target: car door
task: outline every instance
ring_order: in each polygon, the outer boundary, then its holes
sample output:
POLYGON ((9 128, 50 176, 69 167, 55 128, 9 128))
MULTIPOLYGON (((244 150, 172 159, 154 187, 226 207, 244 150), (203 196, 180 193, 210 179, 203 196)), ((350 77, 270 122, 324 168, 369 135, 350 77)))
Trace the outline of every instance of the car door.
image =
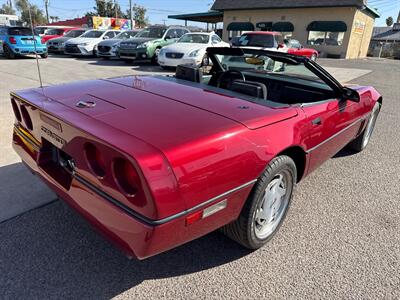
POLYGON ((289 43, 288 48, 288 53, 297 55, 301 55, 300 50, 301 52, 301 45, 299 41, 295 40, 290 40, 289 43))
POLYGON ((178 40, 179 36, 177 29, 173 28, 172 28, 168 30, 167 31, 165 35, 166 39, 164 45, 169 45, 176 42, 178 40))
POLYGON ((363 124, 362 119, 364 108, 363 104, 348 100, 332 99, 315 103, 303 104, 301 107, 306 116, 305 124, 306 132, 304 139, 307 150, 311 157, 309 167, 309 172, 313 171, 325 161, 327 157, 332 157, 351 141, 359 133, 360 129, 363 124))

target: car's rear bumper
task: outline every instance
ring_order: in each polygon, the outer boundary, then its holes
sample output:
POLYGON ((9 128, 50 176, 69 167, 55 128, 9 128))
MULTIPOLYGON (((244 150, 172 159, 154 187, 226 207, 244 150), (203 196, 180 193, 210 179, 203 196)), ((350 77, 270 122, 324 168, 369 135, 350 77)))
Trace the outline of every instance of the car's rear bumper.
POLYGON ((37 54, 43 54, 47 53, 47 47, 39 46, 36 47, 36 49, 32 46, 19 46, 15 45, 17 46, 11 47, 11 50, 16 54, 22 55, 37 54))
MULTIPOLYGON (((253 183, 247 184, 228 193, 224 193, 221 198, 212 199, 203 208, 222 201, 227 201, 228 205, 224 210, 188 226, 185 211, 176 215, 162 220, 157 220, 150 224, 131 214, 115 202, 108 198, 106 194, 99 189, 94 188, 82 177, 77 174, 72 174, 72 181, 68 190, 57 182, 47 171, 38 165, 40 149, 40 145, 34 143, 15 127, 13 135, 13 147, 24 163, 32 172, 37 175, 61 198, 77 211, 111 241, 116 245, 129 257, 136 257, 141 260, 173 248, 210 232, 236 219, 240 212, 244 202, 252 187, 253 183)), ((194 208, 194 211, 201 209, 194 208)))

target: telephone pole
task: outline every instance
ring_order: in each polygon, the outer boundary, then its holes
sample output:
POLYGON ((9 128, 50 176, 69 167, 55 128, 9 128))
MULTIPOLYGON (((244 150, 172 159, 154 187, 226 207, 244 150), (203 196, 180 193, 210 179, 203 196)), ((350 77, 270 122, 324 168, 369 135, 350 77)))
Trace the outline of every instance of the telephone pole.
POLYGON ((132 0, 129 0, 129 16, 131 24, 131 29, 135 28, 134 27, 133 22, 132 7, 132 0))
POLYGON ((49 16, 48 12, 49 0, 44 0, 45 8, 47 23, 49 23, 49 16))

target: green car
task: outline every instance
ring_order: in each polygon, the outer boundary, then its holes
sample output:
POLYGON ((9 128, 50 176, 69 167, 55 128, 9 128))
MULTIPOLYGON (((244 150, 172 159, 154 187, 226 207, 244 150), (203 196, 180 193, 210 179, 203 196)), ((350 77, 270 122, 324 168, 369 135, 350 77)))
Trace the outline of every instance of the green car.
POLYGON ((174 43, 183 35, 190 32, 187 28, 175 26, 150 26, 141 31, 133 38, 124 41, 120 43, 118 51, 119 58, 125 61, 139 60, 143 61, 150 60, 155 64, 157 63, 158 56, 160 49, 164 46, 169 45, 174 43))

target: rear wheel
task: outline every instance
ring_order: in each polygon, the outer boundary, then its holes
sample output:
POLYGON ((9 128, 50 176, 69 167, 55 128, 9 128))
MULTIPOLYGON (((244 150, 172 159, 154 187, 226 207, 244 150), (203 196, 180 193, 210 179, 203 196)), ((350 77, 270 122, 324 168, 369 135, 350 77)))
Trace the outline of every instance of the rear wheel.
POLYGON ((4 47, 4 56, 9 59, 14 59, 16 56, 14 52, 6 45, 4 47))
POLYGON ((366 148, 369 143, 371 137, 380 111, 381 105, 378 101, 373 108, 373 109, 369 118, 366 126, 362 133, 353 141, 349 144, 349 147, 353 150, 357 152, 361 152, 362 151, 366 148))
POLYGON ((270 163, 264 173, 260 178, 246 202, 238 219, 222 228, 223 233, 237 242, 249 249, 258 249, 267 243, 279 229, 286 215, 291 201, 296 180, 296 166, 293 160, 289 157, 284 155, 275 158, 270 163))
POLYGON ((48 53, 44 53, 40 55, 42 57, 40 58, 46 59, 48 57, 48 53))

